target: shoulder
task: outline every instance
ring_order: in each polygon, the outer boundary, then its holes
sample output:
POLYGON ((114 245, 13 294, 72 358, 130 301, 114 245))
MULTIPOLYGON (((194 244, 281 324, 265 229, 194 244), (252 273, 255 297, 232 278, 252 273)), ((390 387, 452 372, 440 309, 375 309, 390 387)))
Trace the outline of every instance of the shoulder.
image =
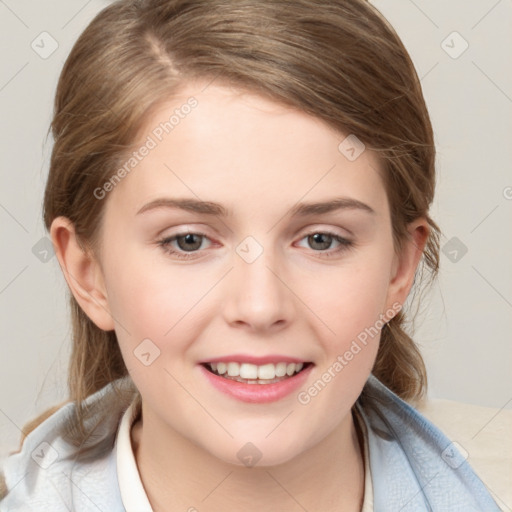
POLYGON ((438 399, 428 399, 417 407, 418 411, 438 427, 453 441, 491 493, 500 507, 506 511, 512 504, 512 410, 491 408, 466 404, 454 401, 438 399))
POLYGON ((76 405, 71 402, 63 406, 32 431, 24 440, 20 451, 11 455, 3 462, 1 470, 3 474, 6 495, 0 502, 0 512, 15 512, 28 510, 56 512, 90 510, 91 502, 103 510, 115 511, 124 511, 119 493, 114 445, 118 426, 124 412, 129 405, 128 394, 120 394, 119 390, 125 385, 115 381, 86 399, 88 413, 85 426, 89 434, 80 443, 72 434, 76 418, 76 405))
POLYGON ((481 511, 499 511, 497 500, 473 468, 463 449, 457 446, 435 418, 429 418, 422 412, 429 408, 428 401, 417 408, 402 400, 371 374, 357 404, 367 425, 370 463, 375 506, 380 510, 434 510, 456 512, 481 511))

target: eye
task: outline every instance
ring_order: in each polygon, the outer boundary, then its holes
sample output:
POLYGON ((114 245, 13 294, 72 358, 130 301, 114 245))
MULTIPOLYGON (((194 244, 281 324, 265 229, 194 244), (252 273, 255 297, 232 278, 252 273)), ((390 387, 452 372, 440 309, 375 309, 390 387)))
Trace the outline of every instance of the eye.
POLYGON ((158 241, 158 245, 161 246, 166 253, 171 254, 182 259, 188 259, 197 257, 193 254, 200 249, 204 240, 209 238, 204 234, 188 232, 186 233, 182 233, 171 236, 158 241), (173 242, 177 242, 178 250, 173 247, 173 242))
POLYGON ((302 240, 307 239, 307 243, 317 252, 321 252, 321 256, 325 257, 329 257, 345 251, 355 246, 353 242, 332 232, 318 232, 311 233, 300 239, 302 240), (329 249, 333 242, 337 242, 338 247, 332 251, 325 252, 326 249, 329 249))
MULTIPOLYGON (((162 239, 157 242, 164 252, 184 260, 195 258, 199 256, 200 249, 204 249, 203 242, 210 239, 204 233, 187 232, 176 234, 162 239)), ((322 257, 332 257, 353 247, 353 242, 332 232, 324 232, 318 231, 306 235, 300 241, 307 239, 307 243, 322 257), (338 244, 337 248, 328 252, 326 251, 332 246, 333 242, 338 244)))

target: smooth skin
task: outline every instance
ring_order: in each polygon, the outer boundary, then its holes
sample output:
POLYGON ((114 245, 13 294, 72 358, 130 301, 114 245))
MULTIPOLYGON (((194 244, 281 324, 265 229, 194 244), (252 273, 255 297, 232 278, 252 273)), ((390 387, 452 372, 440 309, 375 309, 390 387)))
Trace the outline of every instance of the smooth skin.
POLYGON ((100 250, 95 254, 81 249, 69 219, 56 217, 50 230, 58 259, 74 297, 93 322, 103 330, 115 330, 126 365, 143 398, 142 418, 132 429, 132 443, 141 478, 154 511, 196 509, 201 512, 220 510, 356 511, 361 509, 365 475, 362 455, 351 410, 370 373, 378 350, 380 332, 307 404, 300 403, 296 392, 272 404, 243 403, 214 389, 203 376, 198 362, 229 354, 286 355, 315 363, 303 391, 313 385, 361 333, 395 305, 405 303, 428 236, 428 222, 421 217, 408 227, 410 237, 400 255, 394 251, 389 207, 376 156, 368 149, 352 162, 337 148, 348 134, 340 134, 318 119, 249 92, 199 81, 187 83, 175 96, 152 113, 133 148, 137 148, 192 95, 199 102, 104 199, 100 250), (229 212, 225 217, 164 206, 149 208, 151 201, 181 198, 219 203, 229 212), (290 214, 297 203, 321 203, 340 198, 354 199, 372 208, 346 208, 303 216, 290 214), (143 340, 149 339, 161 354, 147 367, 133 354, 143 340), (263 455, 254 468, 245 467, 236 453, 250 441, 263 455), (252 236, 250 250, 263 252, 249 264, 236 250, 252 236), (339 243, 334 235, 352 244, 339 243))

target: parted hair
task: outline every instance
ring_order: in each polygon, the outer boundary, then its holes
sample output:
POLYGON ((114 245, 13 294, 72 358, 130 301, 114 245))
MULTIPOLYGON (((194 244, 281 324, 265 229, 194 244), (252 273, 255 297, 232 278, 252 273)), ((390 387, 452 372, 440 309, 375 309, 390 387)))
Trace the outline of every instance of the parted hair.
MULTIPOLYGON (((423 216, 431 228, 411 293, 415 296, 434 280, 439 266, 439 229, 428 213, 435 191, 435 147, 430 119, 417 73, 409 55, 393 28, 373 5, 364 0, 121 0, 112 2, 91 21, 75 43, 63 67, 57 86, 51 130, 53 145, 44 201, 44 222, 48 231, 56 216, 68 217, 84 250, 97 251, 105 200, 99 200, 93 192, 112 177, 133 149, 141 128, 156 107, 171 98, 187 81, 198 78, 226 83, 252 92, 319 118, 341 133, 355 135, 378 156, 390 208, 395 250, 399 252, 408 240, 407 224, 423 216)), ((83 447, 89 432, 84 427, 84 418, 91 412, 80 405, 84 399, 108 384, 128 375, 114 331, 104 332, 89 319, 70 292, 69 299, 72 324, 72 348, 68 380, 70 401, 76 401, 76 421, 67 436, 78 447, 83 447)), ((411 334, 410 321, 415 314, 403 309, 383 327, 373 374, 403 399, 414 402, 423 397, 427 383, 425 365, 411 334)), ((26 433, 47 417, 47 413, 29 424, 26 433)), ((140 401, 137 389, 133 386, 131 396, 140 401)))

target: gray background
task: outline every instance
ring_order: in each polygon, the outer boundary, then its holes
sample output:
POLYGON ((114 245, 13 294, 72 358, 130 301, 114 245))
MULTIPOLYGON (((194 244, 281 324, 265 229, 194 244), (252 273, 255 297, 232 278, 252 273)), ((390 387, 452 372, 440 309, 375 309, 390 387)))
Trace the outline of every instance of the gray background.
MULTIPOLYGON (((512 1, 375 0, 375 4, 391 22, 408 48, 421 78, 435 131, 438 150, 438 178, 437 197, 432 213, 444 232, 440 278, 424 301, 415 337, 426 359, 430 381, 429 396, 498 408, 512 408, 512 381, 509 375, 512 361, 512 263, 512 175, 510 171, 512 123, 512 76, 510 62, 512 47, 512 1)), ((0 0, 0 50, 3 63, 0 70, 1 158, 0 217, 2 248, 0 278, 1 377, 0 406, 0 458, 17 445, 22 425, 40 411, 66 397, 66 370, 70 344, 65 282, 55 257, 48 251, 40 212, 52 138, 44 142, 51 117, 53 97, 60 69, 75 40, 95 14, 110 2, 103 0, 0 0), (50 55, 45 55, 52 50, 53 39, 59 47, 50 55)))

